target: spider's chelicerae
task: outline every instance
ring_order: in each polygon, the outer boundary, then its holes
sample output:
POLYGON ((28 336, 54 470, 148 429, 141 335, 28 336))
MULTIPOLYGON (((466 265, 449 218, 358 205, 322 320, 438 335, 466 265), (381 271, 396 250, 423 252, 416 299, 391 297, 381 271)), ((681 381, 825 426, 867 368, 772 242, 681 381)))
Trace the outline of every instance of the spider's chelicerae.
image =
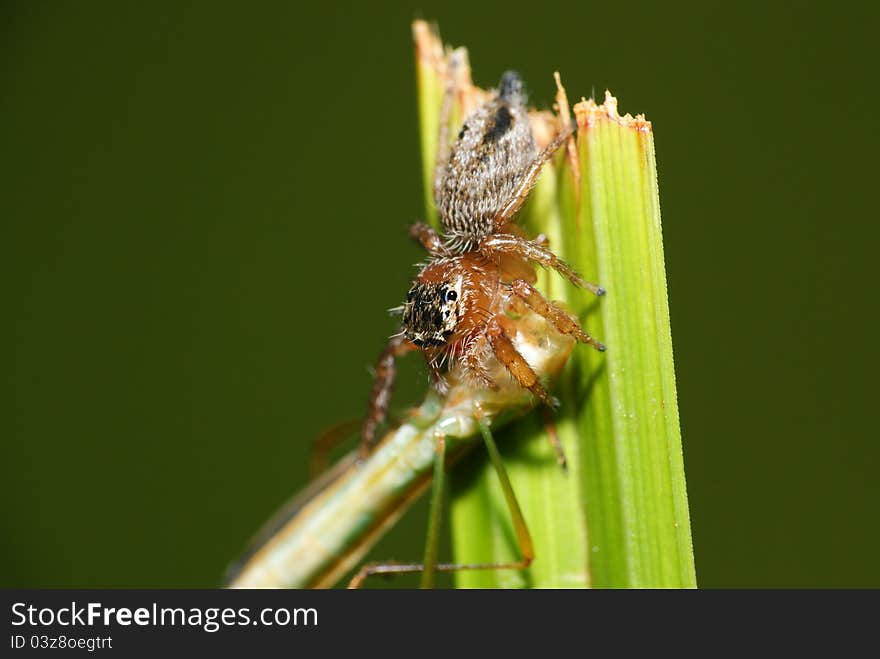
MULTIPOLYGON (((430 258, 415 279, 402 306, 402 328, 392 337, 378 360, 368 415, 362 430, 364 452, 374 442, 377 425, 385 418, 396 373, 395 357, 419 348, 424 354, 436 389, 445 388, 444 370, 457 363, 477 386, 496 387, 487 367, 488 360, 496 358, 519 384, 530 391, 542 402, 552 406, 555 402, 511 340, 514 329, 508 311, 519 315, 530 310, 548 319, 558 330, 603 351, 605 346, 587 334, 572 317, 533 288, 536 277, 533 263, 556 270, 574 284, 601 295, 605 290, 584 280, 541 242, 529 240, 513 221, 531 191, 545 162, 572 136, 573 126, 561 131, 540 154, 536 150, 521 80, 516 72, 506 72, 492 96, 467 117, 452 147, 442 129, 432 192, 442 226, 442 235, 424 224, 414 224, 410 232, 428 251, 430 258)), ((452 93, 448 89, 440 124, 446 126, 452 93)))

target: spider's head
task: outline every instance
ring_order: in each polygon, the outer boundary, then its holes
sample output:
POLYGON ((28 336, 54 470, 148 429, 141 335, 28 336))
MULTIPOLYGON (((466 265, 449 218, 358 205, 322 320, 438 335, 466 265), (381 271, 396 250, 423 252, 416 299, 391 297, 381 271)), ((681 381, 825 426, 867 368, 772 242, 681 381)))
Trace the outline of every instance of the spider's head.
POLYGON ((443 346, 454 332, 462 314, 462 277, 449 281, 429 282, 416 280, 407 295, 407 300, 403 307, 403 326, 406 338, 420 347, 443 346))

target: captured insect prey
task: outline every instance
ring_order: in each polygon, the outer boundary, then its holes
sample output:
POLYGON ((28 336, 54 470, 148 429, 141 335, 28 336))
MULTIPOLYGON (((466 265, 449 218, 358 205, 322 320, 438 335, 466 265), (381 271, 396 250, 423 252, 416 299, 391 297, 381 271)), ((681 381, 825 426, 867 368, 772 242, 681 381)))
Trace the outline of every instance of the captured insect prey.
MULTIPOLYGON (((489 362, 496 360, 506 368, 501 377, 511 378, 544 404, 554 408, 557 403, 540 382, 529 362, 510 342, 516 329, 510 316, 533 312, 547 319, 556 330, 603 352, 605 346, 586 332, 575 319, 533 287, 536 281, 535 264, 554 270, 574 284, 601 296, 605 289, 585 281, 544 244, 528 239, 514 221, 548 160, 573 137, 574 126, 569 124, 539 153, 536 148, 521 78, 515 71, 504 72, 497 89, 465 119, 451 147, 441 138, 435 165, 433 195, 442 228, 439 234, 426 224, 414 224, 409 233, 425 247, 429 257, 409 289, 404 304, 396 309, 402 316, 402 327, 391 339, 379 359, 368 412, 362 430, 362 456, 366 456, 375 441, 377 428, 386 416, 396 372, 394 359, 407 352, 421 350, 425 357, 433 385, 441 394, 447 390, 447 372, 458 367, 474 387, 496 389, 500 383, 490 373, 489 362)), ((448 115, 455 84, 449 83, 443 114, 448 115)), ((441 127, 447 124, 449 116, 441 116, 441 127)))

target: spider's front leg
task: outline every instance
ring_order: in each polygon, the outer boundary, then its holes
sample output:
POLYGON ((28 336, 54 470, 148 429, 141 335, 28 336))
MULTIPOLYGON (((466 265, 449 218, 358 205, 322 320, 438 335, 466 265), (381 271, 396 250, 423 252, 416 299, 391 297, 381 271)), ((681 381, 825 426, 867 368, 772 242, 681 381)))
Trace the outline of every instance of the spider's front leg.
POLYGON ((559 403, 540 383, 537 376, 526 360, 517 350, 510 337, 515 335, 515 330, 510 319, 502 314, 498 314, 488 322, 487 333, 494 354, 501 363, 523 388, 527 389, 546 405, 553 408, 558 407, 559 403))
POLYGON ((510 284, 511 290, 515 296, 510 298, 509 305, 512 311, 519 313, 525 311, 524 306, 543 317, 553 324, 560 333, 571 335, 579 341, 590 345, 599 351, 605 351, 606 347, 599 341, 587 333, 576 320, 555 304, 546 300, 540 292, 529 283, 523 280, 515 280, 510 284))
POLYGON ((417 348, 401 334, 391 337, 376 363, 374 381, 369 401, 368 413, 362 425, 361 436, 360 454, 362 459, 366 458, 375 442, 376 429, 386 416, 397 371, 395 361, 397 357, 417 348))

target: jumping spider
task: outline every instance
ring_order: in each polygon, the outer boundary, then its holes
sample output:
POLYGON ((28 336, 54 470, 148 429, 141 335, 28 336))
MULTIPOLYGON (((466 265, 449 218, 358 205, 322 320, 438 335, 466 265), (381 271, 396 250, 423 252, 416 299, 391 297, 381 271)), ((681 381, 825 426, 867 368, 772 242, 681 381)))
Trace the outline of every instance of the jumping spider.
MULTIPOLYGON (((442 128, 432 190, 442 227, 442 236, 423 223, 412 226, 409 234, 420 242, 431 256, 410 287, 405 304, 396 309, 402 313, 402 330, 392 337, 378 360, 369 411, 362 428, 362 450, 366 453, 375 440, 376 429, 386 415, 396 371, 394 358, 413 350, 423 350, 434 384, 441 392, 445 389, 444 366, 457 361, 478 386, 497 387, 485 365, 494 356, 520 385, 530 391, 542 402, 553 407, 555 402, 511 341, 513 326, 506 312, 523 313, 530 310, 548 319, 560 331, 601 351, 606 348, 587 334, 572 317, 540 294, 532 285, 536 280, 533 262, 556 270, 574 284, 601 296, 605 290, 583 280, 577 273, 541 243, 527 239, 513 221, 536 182, 544 163, 573 135, 573 125, 561 131, 541 153, 537 154, 519 74, 507 71, 493 95, 467 117, 452 147, 442 128)), ((448 87, 440 124, 446 126, 452 94, 448 87)))

